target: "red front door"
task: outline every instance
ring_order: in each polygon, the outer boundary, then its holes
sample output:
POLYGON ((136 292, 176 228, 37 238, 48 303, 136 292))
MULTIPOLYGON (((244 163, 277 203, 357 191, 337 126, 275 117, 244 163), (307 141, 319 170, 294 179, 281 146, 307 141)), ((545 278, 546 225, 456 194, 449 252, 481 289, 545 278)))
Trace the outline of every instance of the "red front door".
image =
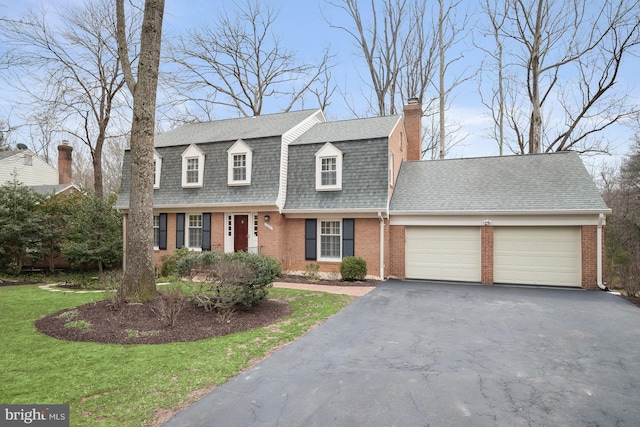
POLYGON ((244 251, 248 251, 248 215, 234 215, 234 251, 237 252, 244 251))

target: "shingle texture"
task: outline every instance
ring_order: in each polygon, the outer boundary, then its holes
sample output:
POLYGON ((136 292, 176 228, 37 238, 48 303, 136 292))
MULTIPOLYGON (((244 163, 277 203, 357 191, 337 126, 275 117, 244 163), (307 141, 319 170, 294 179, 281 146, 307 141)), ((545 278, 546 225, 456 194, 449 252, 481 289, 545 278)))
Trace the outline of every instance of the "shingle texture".
MULTIPOLYGON (((315 182, 315 154, 325 143, 310 143, 302 145, 294 145, 289 147, 289 163, 287 197, 284 210, 324 210, 373 209, 386 210, 388 191, 387 171, 388 163, 388 147, 387 138, 379 138, 354 141, 331 142, 334 146, 343 152, 343 162, 342 191, 316 191, 315 182)), ((347 138, 351 135, 345 134, 342 138, 347 138)))
MULTIPOLYGON (((227 175, 228 150, 236 140, 198 144, 198 146, 205 154, 203 186, 199 188, 182 188, 182 153, 186 148, 185 146, 157 147, 156 151, 162 158, 162 167, 159 189, 154 190, 154 207, 183 205, 181 206, 194 205, 221 206, 237 204, 275 204, 278 188, 280 161, 280 149, 281 137, 271 137, 251 140, 244 140, 253 150, 252 180, 249 186, 228 186, 227 175)), ((124 157, 121 190, 116 207, 127 208, 129 203, 130 175, 130 151, 126 150, 124 157)))
POLYGON ((578 154, 574 152, 561 153, 500 157, 409 162, 402 165, 390 206, 391 213, 413 211, 417 212, 508 211, 541 211, 594 210, 609 211, 578 154))
POLYGON ((292 145, 332 142, 350 140, 349 141, 388 137, 394 128, 401 120, 401 116, 395 115, 393 116, 388 116, 320 123, 315 125, 308 131, 292 142, 292 145))
POLYGON ((250 139, 274 136, 280 136, 319 110, 310 110, 292 112, 222 120, 184 125, 171 131, 155 136, 154 141, 155 147, 163 147, 181 145, 198 144, 208 142, 234 141, 238 139, 250 139))
POLYGON ((18 151, 10 150, 6 150, 4 151, 0 151, 0 160, 10 157, 18 153, 18 151))

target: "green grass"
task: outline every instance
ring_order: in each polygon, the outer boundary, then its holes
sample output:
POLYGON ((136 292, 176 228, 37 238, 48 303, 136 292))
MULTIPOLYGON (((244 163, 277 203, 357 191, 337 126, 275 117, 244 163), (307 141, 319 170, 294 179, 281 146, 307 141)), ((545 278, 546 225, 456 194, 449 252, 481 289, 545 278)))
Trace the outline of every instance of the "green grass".
POLYGON ((115 345, 61 341, 41 334, 35 330, 34 323, 40 316, 101 299, 103 294, 86 294, 49 292, 30 286, 0 287, 0 328, 3 337, 0 352, 0 404, 70 403, 70 422, 72 426, 136 426, 151 425, 156 409, 173 408, 196 401, 197 391, 224 383, 242 370, 274 349, 302 335, 309 329, 348 304, 353 297, 315 292, 286 289, 270 289, 270 298, 284 298, 293 309, 293 313, 282 321, 274 325, 231 335, 188 343, 177 343, 158 345, 115 345))

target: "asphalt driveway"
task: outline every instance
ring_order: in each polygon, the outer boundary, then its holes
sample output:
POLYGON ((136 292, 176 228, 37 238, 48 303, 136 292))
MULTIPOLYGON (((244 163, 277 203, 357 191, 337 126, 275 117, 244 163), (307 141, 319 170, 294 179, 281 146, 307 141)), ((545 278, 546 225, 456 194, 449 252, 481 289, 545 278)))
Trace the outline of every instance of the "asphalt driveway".
POLYGON ((303 337, 217 389, 170 420, 165 426, 498 426, 640 426, 640 309, 620 298, 600 291, 592 291, 390 281, 382 284, 303 337))

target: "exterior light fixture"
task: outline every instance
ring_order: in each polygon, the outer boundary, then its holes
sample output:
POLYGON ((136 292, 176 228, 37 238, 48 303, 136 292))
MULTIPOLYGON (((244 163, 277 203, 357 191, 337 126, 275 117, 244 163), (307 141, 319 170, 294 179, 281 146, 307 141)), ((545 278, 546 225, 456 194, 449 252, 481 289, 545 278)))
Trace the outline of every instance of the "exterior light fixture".
POLYGON ((269 215, 265 215, 264 217, 264 221, 267 222, 271 221, 270 220, 270 216, 269 215))

